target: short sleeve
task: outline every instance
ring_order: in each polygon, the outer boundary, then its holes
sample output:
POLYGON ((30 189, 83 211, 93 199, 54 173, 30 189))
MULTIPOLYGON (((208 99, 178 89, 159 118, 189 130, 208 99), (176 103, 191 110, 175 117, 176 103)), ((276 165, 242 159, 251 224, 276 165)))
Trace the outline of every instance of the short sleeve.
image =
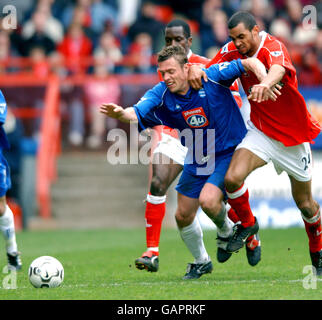
POLYGON ((135 111, 138 118, 139 128, 140 131, 144 130, 148 127, 152 127, 156 125, 161 125, 160 120, 156 116, 154 112, 156 108, 160 106, 162 103, 163 96, 167 87, 161 82, 152 89, 147 91, 144 95, 138 102, 138 103, 133 106, 135 111))
POLYGON ((205 70, 207 74, 208 78, 223 85, 227 87, 230 87, 236 79, 240 77, 245 71, 240 59, 236 60, 234 60, 230 62, 224 62, 210 66, 209 68, 205 70))

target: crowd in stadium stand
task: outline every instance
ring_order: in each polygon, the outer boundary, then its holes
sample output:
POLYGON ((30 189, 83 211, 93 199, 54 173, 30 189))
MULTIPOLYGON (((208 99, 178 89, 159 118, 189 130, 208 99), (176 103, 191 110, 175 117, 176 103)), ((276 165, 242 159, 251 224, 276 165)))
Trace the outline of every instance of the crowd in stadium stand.
MULTIPOLYGON (((155 72, 153 56, 163 47, 163 29, 167 22, 178 16, 189 20, 194 36, 193 50, 197 53, 211 58, 223 44, 229 41, 226 24, 228 18, 237 10, 248 10, 255 16, 260 27, 279 38, 286 44, 300 76, 299 81, 301 85, 314 85, 321 84, 322 57, 322 32, 321 27, 322 5, 320 1, 315 2, 316 18, 311 19, 311 27, 307 28, 303 23, 304 17, 311 11, 303 10, 304 6, 311 5, 313 1, 303 0, 202 0, 179 0, 175 1, 163 0, 56 0, 13 0, 9 3, 16 7, 18 15, 18 28, 14 30, 2 30, 0 34, 0 58, 2 71, 15 71, 14 67, 6 68, 5 61, 11 56, 30 57, 34 62, 33 71, 38 75, 46 75, 63 57, 68 66, 68 73, 93 72, 91 68, 85 68, 79 61, 93 56, 100 58, 105 57, 105 62, 109 72, 155 72)), ((0 0, 0 7, 4 7, 9 1, 0 0)))
MULTIPOLYGON (((299 76, 299 84, 303 86, 321 85, 322 57, 322 1, 315 2, 312 10, 311 1, 303 0, 185 0, 61 0, 11 0, 10 4, 15 6, 18 17, 17 29, 9 29, 4 27, 5 12, 0 23, 0 73, 23 71, 32 72, 37 78, 46 77, 53 71, 62 78, 72 75, 86 74, 95 75, 97 79, 104 79, 104 81, 89 82, 87 86, 67 86, 61 89, 62 104, 61 109, 70 115, 69 142, 73 145, 82 145, 85 134, 84 117, 84 99, 92 106, 102 101, 113 100, 117 102, 120 96, 118 84, 112 77, 106 78, 112 74, 149 73, 153 74, 156 70, 155 55, 164 45, 163 33, 165 25, 174 18, 182 18, 188 20, 193 33, 193 41, 192 50, 196 53, 212 58, 223 44, 229 41, 227 26, 227 19, 238 10, 249 10, 256 18, 261 29, 265 30, 279 38, 286 44, 299 76), (308 26, 302 23, 307 14, 314 12, 308 26), (27 63, 10 63, 12 57, 24 59, 27 63)), ((103 120, 94 112, 95 108, 89 106, 88 111, 93 119, 88 138, 88 146, 95 148, 101 144, 104 127, 103 120)), ((8 0, 0 0, 0 9, 7 5, 8 0)), ((114 128, 116 123, 109 123, 108 128, 114 128)))

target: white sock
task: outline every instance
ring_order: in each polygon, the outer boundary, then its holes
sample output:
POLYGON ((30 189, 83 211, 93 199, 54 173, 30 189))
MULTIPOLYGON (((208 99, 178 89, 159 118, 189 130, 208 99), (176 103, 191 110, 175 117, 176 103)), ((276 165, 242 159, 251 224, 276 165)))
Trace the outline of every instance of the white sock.
POLYGON ((210 258, 205 248, 203 240, 203 233, 198 219, 195 217, 194 221, 190 225, 178 230, 179 231, 182 239, 191 253, 195 259, 194 263, 204 263, 210 261, 210 258))
POLYGON ((233 227, 234 223, 228 218, 227 212, 227 208, 225 204, 223 202, 222 208, 224 216, 225 216, 223 225, 219 229, 217 225, 217 232, 220 237, 226 238, 230 236, 233 232, 233 227))
POLYGON ((10 254, 17 252, 17 247, 14 222, 14 217, 12 212, 8 205, 6 205, 6 210, 3 216, 0 216, 0 230, 2 233, 5 239, 7 252, 10 254))

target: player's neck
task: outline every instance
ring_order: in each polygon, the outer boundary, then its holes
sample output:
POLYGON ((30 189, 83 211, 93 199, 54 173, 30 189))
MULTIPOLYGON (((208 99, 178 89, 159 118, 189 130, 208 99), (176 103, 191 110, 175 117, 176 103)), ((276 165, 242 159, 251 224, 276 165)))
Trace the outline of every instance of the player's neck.
POLYGON ((254 45, 249 51, 247 54, 248 57, 251 57, 255 55, 259 48, 259 47, 261 44, 262 39, 258 33, 255 37, 254 45))
POLYGON ((176 92, 177 94, 185 96, 183 95, 186 95, 188 92, 190 87, 188 82, 184 83, 184 84, 181 89, 176 92))

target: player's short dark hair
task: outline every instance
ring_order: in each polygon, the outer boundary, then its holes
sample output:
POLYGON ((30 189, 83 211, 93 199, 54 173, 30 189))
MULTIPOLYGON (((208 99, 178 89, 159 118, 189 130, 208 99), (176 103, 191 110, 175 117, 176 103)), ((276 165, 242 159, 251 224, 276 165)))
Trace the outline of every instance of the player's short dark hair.
POLYGON ((183 29, 184 35, 187 39, 191 37, 191 30, 189 24, 183 20, 179 19, 175 19, 171 21, 166 25, 166 28, 179 27, 181 26, 183 29))
POLYGON ((253 15, 247 12, 243 11, 240 11, 232 15, 228 21, 228 29, 236 28, 235 27, 242 22, 247 30, 251 31, 257 23, 253 15))
POLYGON ((173 57, 178 61, 181 66, 182 66, 187 63, 188 63, 188 61, 185 50, 180 46, 167 46, 169 47, 164 47, 158 54, 158 63, 165 61, 173 57))

